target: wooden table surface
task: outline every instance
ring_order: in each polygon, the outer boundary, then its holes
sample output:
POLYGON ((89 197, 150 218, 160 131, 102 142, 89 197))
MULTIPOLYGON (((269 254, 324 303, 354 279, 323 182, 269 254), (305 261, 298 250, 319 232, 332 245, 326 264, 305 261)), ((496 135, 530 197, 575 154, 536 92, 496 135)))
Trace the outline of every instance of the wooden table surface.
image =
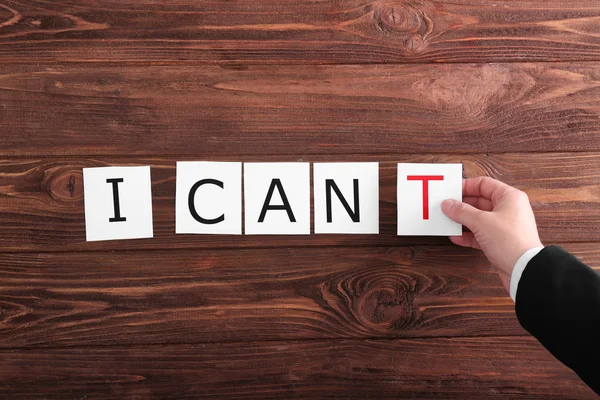
POLYGON ((529 193, 544 243, 562 245, 595 268, 600 268, 600 1, 429 0, 120 0, 0 0, 0 399, 177 399, 224 398, 247 399, 327 398, 354 399, 593 399, 595 395, 519 326, 511 301, 485 258, 478 252, 453 246, 446 238, 396 237, 395 162, 463 162, 465 177, 491 175, 529 193), (381 235, 231 236, 175 235, 175 162, 179 160, 287 161, 380 161, 381 235), (85 243, 82 168, 111 165, 151 165, 155 238, 85 243))

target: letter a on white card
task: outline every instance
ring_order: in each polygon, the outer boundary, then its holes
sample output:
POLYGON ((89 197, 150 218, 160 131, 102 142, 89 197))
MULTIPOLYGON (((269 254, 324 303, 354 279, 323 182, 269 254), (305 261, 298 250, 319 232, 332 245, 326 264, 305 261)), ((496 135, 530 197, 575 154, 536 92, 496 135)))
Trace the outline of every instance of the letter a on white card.
POLYGON ((309 163, 244 163, 245 227, 245 234, 310 234, 310 178, 309 163))
POLYGON ((377 162, 367 163, 315 163, 313 167, 315 224, 315 233, 379 234, 379 166, 377 162))
POLYGON ((152 204, 150 166, 138 166, 134 167, 111 167, 83 168, 85 216, 86 226, 86 241, 94 241, 120 239, 149 238, 153 237, 152 204))
POLYGON ((397 179, 397 197, 398 235, 447 236, 462 236, 462 226, 445 216, 441 209, 441 202, 445 199, 451 199, 462 200, 462 164, 417 164, 399 163, 397 179))
POLYGON ((242 206, 241 193, 242 166, 241 162, 177 162, 176 193, 176 233, 215 234, 241 234, 242 224, 242 206))

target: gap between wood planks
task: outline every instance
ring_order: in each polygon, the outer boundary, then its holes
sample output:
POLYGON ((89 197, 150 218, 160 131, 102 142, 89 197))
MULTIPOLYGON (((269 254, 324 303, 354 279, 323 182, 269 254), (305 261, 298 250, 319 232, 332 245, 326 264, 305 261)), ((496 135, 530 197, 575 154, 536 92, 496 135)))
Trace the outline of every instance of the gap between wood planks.
POLYGON ((30 350, 34 351, 41 350, 79 349, 110 348, 142 348, 162 346, 200 345, 202 346, 214 344, 275 344, 280 343, 284 344, 303 343, 325 343, 346 342, 350 341, 361 342, 367 341, 374 342, 417 341, 431 341, 443 339, 463 339, 467 340, 472 339, 533 339, 532 335, 526 334, 504 335, 490 335, 482 334, 480 335, 450 335, 383 337, 374 336, 356 337, 307 338, 287 339, 271 338, 273 339, 247 340, 224 340, 202 341, 160 342, 154 342, 134 344, 86 344, 64 345, 40 345, 5 347, 0 344, 0 354, 4 352, 10 352, 22 350, 30 350))
MULTIPOLYGON (((151 62, 152 67, 172 67, 213 66, 231 69, 244 69, 250 67, 273 67, 273 68, 301 66, 304 67, 317 66, 334 66, 338 67, 349 66, 401 66, 436 65, 483 65, 506 64, 541 64, 545 65, 578 64, 591 64, 600 62, 600 56, 596 59, 535 60, 521 59, 514 59, 491 61, 393 61, 371 62, 333 62, 321 61, 317 63, 313 62, 293 61, 288 63, 282 62, 267 62, 263 63, 255 62, 205 62, 200 64, 196 61, 155 61, 151 62)), ((59 64, 69 67, 85 66, 104 67, 112 68, 115 67, 135 67, 148 66, 149 61, 145 60, 136 61, 132 59, 124 62, 103 60, 91 61, 77 61, 61 60, 59 64)), ((0 61, 0 65, 31 65, 31 60, 25 60, 23 61, 0 61)), ((34 62, 36 65, 45 66, 54 65, 58 64, 56 60, 43 60, 34 62)))
POLYGON ((141 165, 143 161, 171 159, 178 161, 228 161, 251 162, 277 162, 278 157, 291 161, 296 158, 301 159, 305 162, 350 162, 364 160, 370 160, 374 162, 391 162, 397 159, 415 157, 437 157, 445 155, 470 157, 477 156, 490 156, 511 154, 517 156, 531 154, 537 155, 562 154, 570 154, 581 155, 585 154, 600 155, 600 151, 592 151, 585 149, 575 149, 573 150, 552 150, 512 151, 508 150, 483 152, 479 151, 467 152, 463 151, 427 152, 362 152, 332 153, 332 155, 325 155, 321 153, 281 153, 265 155, 252 154, 247 156, 241 155, 220 155, 212 156, 198 155, 194 153, 185 153, 161 155, 154 155, 145 153, 137 155, 123 155, 110 153, 102 154, 46 155, 8 154, 0 155, 0 161, 7 160, 13 161, 21 159, 28 162, 34 160, 44 161, 79 160, 95 160, 99 161, 103 158, 131 160, 137 165, 141 165), (351 160, 352 156, 360 160, 351 160), (307 159, 314 156, 315 160, 307 159))
MULTIPOLYGON (((419 247, 433 248, 437 247, 446 248, 458 247, 448 240, 448 243, 429 243, 409 245, 400 245, 396 246, 375 244, 371 245, 349 245, 345 244, 335 245, 328 244, 323 246, 318 244, 312 245, 274 246, 247 246, 243 247, 237 246, 226 247, 220 246, 198 248, 197 251, 228 251, 235 250, 239 251, 248 250, 263 250, 304 249, 308 250, 313 249, 355 249, 359 248, 370 249, 409 248, 412 252, 412 248, 419 247)), ((34 249, 28 250, 0 251, 0 256, 5 255, 32 254, 42 254, 55 255, 59 254, 72 253, 78 254, 83 253, 134 253, 163 252, 167 251, 171 252, 192 251, 195 249, 189 247, 175 248, 155 248, 149 247, 144 249, 129 248, 109 250, 103 249, 77 250, 40 251, 34 249)), ((578 245, 584 244, 593 245, 597 244, 600 245, 600 241, 592 241, 562 241, 563 244, 578 245)), ((318 234, 322 236, 327 234, 318 234)), ((310 235, 315 237, 315 234, 310 235)))

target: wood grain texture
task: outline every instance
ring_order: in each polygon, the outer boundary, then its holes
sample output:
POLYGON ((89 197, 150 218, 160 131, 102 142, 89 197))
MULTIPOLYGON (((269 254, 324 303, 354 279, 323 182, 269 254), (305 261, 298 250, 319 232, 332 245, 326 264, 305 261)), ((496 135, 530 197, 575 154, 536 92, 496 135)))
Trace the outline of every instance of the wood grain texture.
POLYGON ((10 399, 79 399, 83 398, 106 399, 241 399, 389 399, 593 399, 597 398, 571 371, 556 360, 532 338, 454 338, 450 339, 362 341, 357 340, 220 344, 64 349, 49 349, 0 352, 0 388, 10 399))
POLYGON ((406 1, 388 0, 324 0, 228 2, 215 0, 199 2, 183 1, 178 2, 87 0, 74 3, 64 0, 50 2, 37 0, 14 1, 5 0, 0 7, 0 62, 22 63, 73 62, 200 63, 240 64, 245 63, 309 64, 338 63, 466 62, 600 60, 600 5, 592 0, 565 2, 560 0, 530 1, 502 1, 469 0, 439 1, 417 0, 406 1))
MULTIPOLYGON (((501 285, 497 275, 480 252, 463 248, 426 246, 409 248, 352 248, 241 250, 158 251, 153 252, 0 254, 0 348, 63 346, 217 342, 230 341, 317 339, 526 335, 516 320, 513 303, 501 285)), ((600 269, 600 246, 596 242, 565 246, 591 266, 600 269)))
MULTIPOLYGON (((600 236, 600 152, 576 153, 514 153, 487 155, 420 155, 386 156, 355 155, 334 159, 329 156, 278 156, 237 159, 239 161, 380 161, 380 235, 284 235, 270 236, 267 241, 264 236, 175 235, 175 191, 176 161, 184 158, 170 159, 113 158, 100 160, 71 158, 32 160, 15 159, 0 161, 0 223, 2 230, 1 251, 73 251, 139 249, 310 246, 381 246, 415 244, 451 244, 446 237, 397 237, 396 232, 396 162, 435 162, 440 163, 463 162, 465 177, 488 175, 502 180, 527 192, 533 205, 542 239, 545 243, 596 241, 600 236), (82 168, 109 165, 150 165, 153 184, 153 204, 154 238, 99 242, 86 242, 83 198, 82 168)), ((208 160, 236 159, 232 157, 212 157, 208 160)))
POLYGON ((317 399, 596 399, 571 370, 559 363, 518 325, 511 301, 486 259, 477 251, 452 246, 445 237, 396 237, 395 162, 464 162, 464 177, 489 175, 528 192, 544 243, 559 243, 600 271, 600 5, 599 1, 523 0, 285 0, 223 1, 7 0, 0 2, 0 398, 15 399, 317 399), (175 235, 175 162, 179 160, 285 161, 380 161, 381 235, 239 236, 175 235), (151 239, 85 243, 82 168, 110 165, 151 165, 155 237, 151 239))
POLYGON ((253 156, 293 154, 312 155, 424 153, 546 151, 581 151, 600 150, 600 63, 582 64, 531 64, 375 66, 301 66, 224 68, 212 66, 166 67, 122 65, 118 66, 0 65, 0 156, 117 156, 121 155, 210 157, 215 156, 253 156))

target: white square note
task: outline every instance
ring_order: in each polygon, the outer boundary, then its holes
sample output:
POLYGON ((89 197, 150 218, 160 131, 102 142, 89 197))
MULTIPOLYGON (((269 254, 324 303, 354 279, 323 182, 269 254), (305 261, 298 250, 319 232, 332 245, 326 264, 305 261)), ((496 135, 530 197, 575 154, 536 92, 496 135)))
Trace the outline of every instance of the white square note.
POLYGON ((366 162, 364 163, 315 163, 313 167, 315 226, 315 233, 366 234, 379 234, 379 164, 375 162, 366 162))
POLYGON ((138 166, 134 167, 111 167, 83 168, 85 216, 86 226, 86 241, 92 241, 118 239, 153 238, 152 203, 150 166, 138 166))
POLYGON ((462 236, 462 225, 455 222, 444 215, 441 209, 441 202, 445 199, 454 199, 462 201, 462 164, 420 164, 398 163, 397 194, 398 235, 447 236, 462 236))
POLYGON ((245 223, 245 234, 310 234, 310 178, 309 163, 244 163, 245 223))
POLYGON ((238 162, 177 162, 176 193, 176 233, 215 234, 242 234, 242 164, 238 162))

